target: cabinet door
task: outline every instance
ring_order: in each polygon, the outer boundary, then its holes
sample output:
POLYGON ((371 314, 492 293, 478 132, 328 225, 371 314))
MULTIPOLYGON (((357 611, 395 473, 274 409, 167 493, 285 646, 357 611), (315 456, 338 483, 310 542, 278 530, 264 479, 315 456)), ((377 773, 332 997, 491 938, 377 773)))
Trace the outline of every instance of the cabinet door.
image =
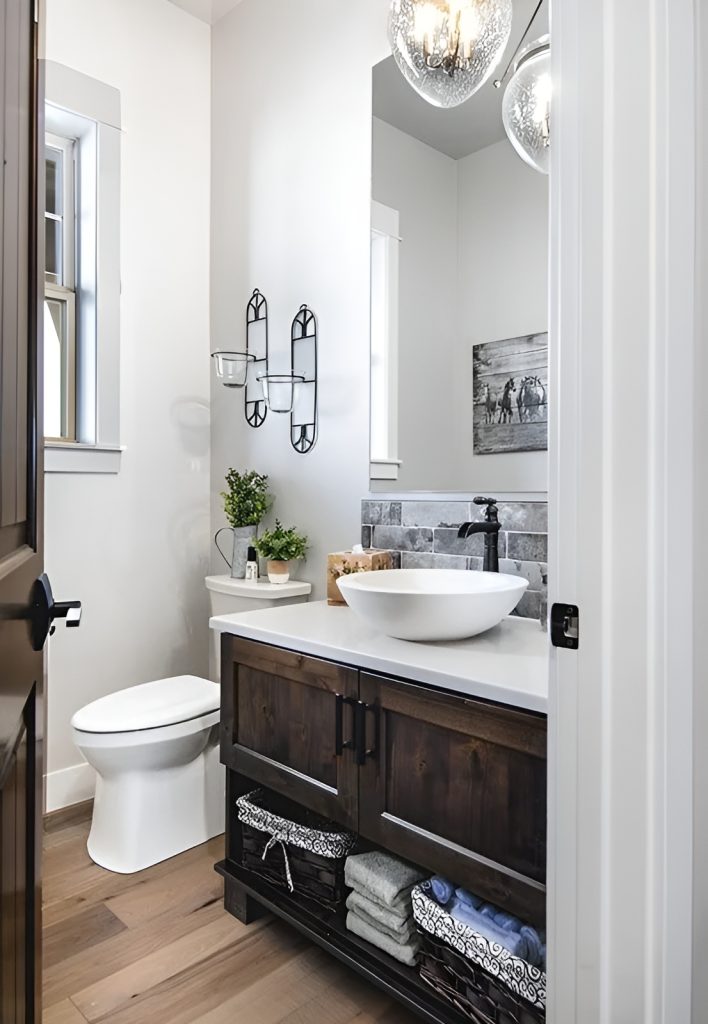
POLYGON ((225 634, 222 640, 222 760, 227 766, 317 812, 351 828, 357 826, 357 769, 352 755, 353 709, 358 693, 358 672, 347 667, 225 634), (337 757, 337 735, 338 715, 344 746, 341 755, 337 757))
POLYGON ((365 837, 538 924, 545 919, 546 813, 546 721, 544 717, 361 674, 360 698, 367 706, 366 762, 360 770, 360 831, 365 837))

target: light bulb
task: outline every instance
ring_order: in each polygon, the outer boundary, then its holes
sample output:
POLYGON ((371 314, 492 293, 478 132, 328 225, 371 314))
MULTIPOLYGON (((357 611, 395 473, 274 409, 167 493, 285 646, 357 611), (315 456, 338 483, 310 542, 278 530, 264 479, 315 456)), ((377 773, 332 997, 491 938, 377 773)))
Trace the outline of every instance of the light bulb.
POLYGON ((442 107, 454 107, 464 102, 485 83, 499 62, 508 43, 512 20, 512 0, 392 0, 389 27, 390 42, 395 59, 406 80, 431 104, 442 107))

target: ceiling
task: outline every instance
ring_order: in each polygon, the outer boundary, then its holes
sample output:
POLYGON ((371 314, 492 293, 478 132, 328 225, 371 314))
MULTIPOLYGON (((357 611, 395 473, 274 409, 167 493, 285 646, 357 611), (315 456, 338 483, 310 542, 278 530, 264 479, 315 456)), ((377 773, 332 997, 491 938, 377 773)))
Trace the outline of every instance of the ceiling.
MULTIPOLYGON (((452 158, 458 159, 505 139, 501 113, 503 89, 497 89, 492 85, 493 78, 502 73, 513 54, 536 6, 537 0, 513 0, 514 16, 510 41, 494 76, 466 102, 457 108, 447 109, 434 107, 416 93, 399 71, 393 57, 389 57, 374 67, 373 98, 373 111, 375 116, 452 158)), ((547 5, 544 4, 535 21, 528 38, 532 40, 548 31, 547 5)))
POLYGON ((209 24, 213 24, 239 4, 242 0, 171 0, 171 2, 201 20, 209 24))

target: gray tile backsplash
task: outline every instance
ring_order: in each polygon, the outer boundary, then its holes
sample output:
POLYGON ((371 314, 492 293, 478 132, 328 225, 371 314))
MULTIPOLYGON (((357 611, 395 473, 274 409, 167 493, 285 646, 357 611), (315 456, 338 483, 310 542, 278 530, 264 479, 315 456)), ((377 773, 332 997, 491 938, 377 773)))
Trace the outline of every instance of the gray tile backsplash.
MULTIPOLYGON (((464 570, 481 570, 485 537, 479 534, 461 541, 456 534, 462 522, 482 520, 485 509, 467 501, 440 501, 430 500, 392 501, 367 499, 362 501, 362 545, 394 551, 394 565, 404 568, 448 568, 464 570)), ((499 537, 500 570, 527 578, 530 585, 514 614, 532 618, 540 618, 542 595, 547 577, 548 539, 548 510, 546 502, 506 502, 499 502, 499 518, 502 528, 499 537)))

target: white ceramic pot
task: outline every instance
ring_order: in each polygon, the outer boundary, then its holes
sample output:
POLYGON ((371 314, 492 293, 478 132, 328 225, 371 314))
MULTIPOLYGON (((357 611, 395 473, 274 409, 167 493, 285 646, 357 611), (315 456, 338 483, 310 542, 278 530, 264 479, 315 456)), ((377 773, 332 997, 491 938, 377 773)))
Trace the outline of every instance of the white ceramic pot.
POLYGON ((290 577, 290 570, 291 564, 289 561, 267 560, 267 572, 269 581, 274 584, 284 584, 288 582, 290 577))

